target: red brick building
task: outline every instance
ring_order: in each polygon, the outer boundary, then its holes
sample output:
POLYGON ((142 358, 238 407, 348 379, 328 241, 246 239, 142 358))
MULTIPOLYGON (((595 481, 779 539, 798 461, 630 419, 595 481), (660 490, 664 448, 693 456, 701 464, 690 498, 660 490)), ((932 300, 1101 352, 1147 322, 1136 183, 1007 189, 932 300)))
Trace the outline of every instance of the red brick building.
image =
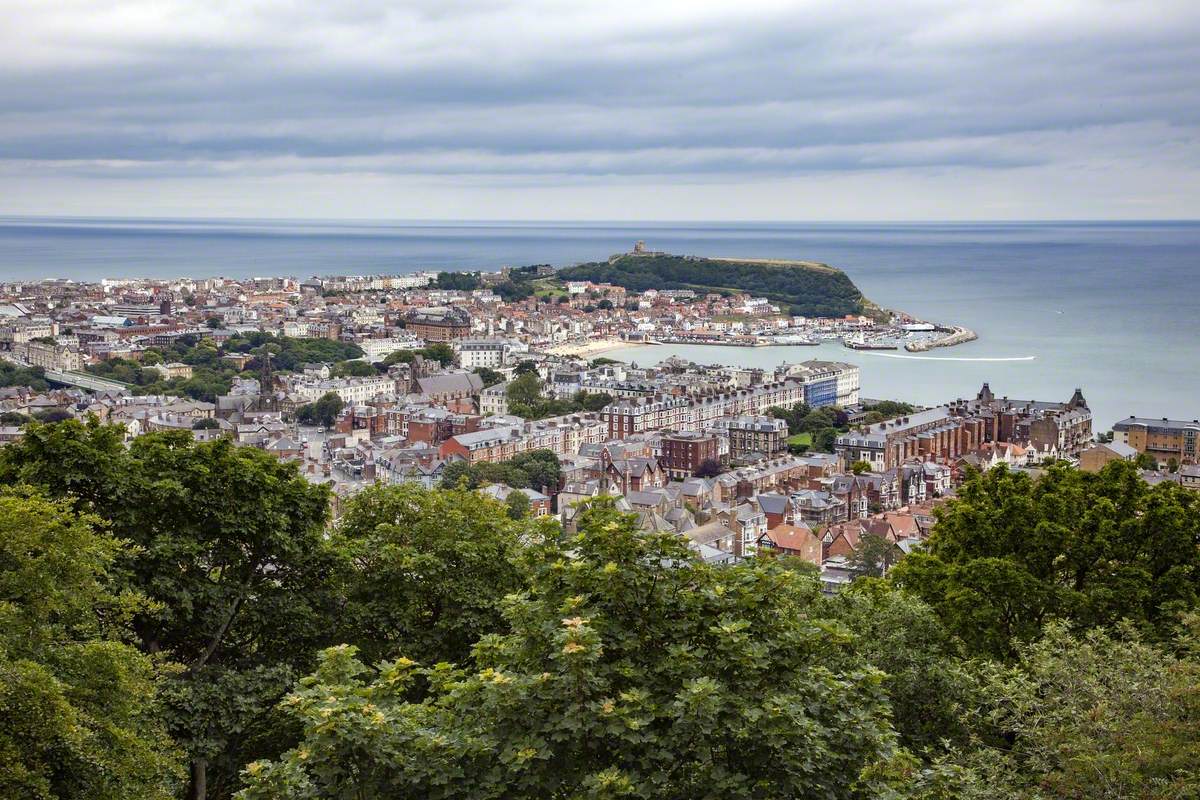
POLYGON ((662 454, 659 463, 671 479, 682 479, 692 476, 704 460, 718 460, 718 442, 716 436, 695 432, 680 432, 678 433, 664 433, 661 440, 662 454))
POLYGON ((464 309, 446 307, 421 309, 412 312, 406 316, 405 326, 409 333, 428 342, 445 342, 467 337, 471 331, 471 317, 464 309))

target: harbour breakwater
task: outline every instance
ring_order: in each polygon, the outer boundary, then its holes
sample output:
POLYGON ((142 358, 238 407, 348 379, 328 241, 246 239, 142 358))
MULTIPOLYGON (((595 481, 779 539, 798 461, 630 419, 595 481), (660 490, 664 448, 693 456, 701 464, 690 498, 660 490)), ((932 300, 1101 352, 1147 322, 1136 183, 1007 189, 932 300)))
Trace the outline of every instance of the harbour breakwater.
POLYGON ((962 326, 955 326, 950 328, 936 328, 939 333, 944 334, 937 337, 910 342, 905 344, 905 349, 909 352, 923 352, 940 347, 948 347, 972 341, 978 338, 977 334, 972 330, 962 326))

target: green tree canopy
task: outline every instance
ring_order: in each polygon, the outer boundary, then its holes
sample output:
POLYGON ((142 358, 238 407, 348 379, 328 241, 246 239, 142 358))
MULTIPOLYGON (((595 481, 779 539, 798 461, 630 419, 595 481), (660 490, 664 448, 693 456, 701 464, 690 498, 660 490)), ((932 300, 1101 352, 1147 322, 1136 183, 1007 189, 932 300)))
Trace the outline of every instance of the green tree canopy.
POLYGON ((307 425, 317 425, 329 428, 333 427, 344 404, 340 396, 335 392, 327 392, 316 401, 302 406, 296 410, 296 418, 299 423, 307 425))
POLYGON ((152 660, 122 641, 124 620, 146 604, 133 593, 119 593, 109 577, 115 561, 128 548, 101 530, 99 518, 75 514, 68 500, 53 500, 27 491, 7 490, 0 493, 0 798, 122 800, 126 797, 172 799, 182 780, 181 756, 169 737, 156 684, 159 669, 152 660))
POLYGON ((860 538, 849 559, 849 566, 862 576, 875 578, 882 577, 899 559, 902 554, 896 544, 884 537, 869 533, 864 533, 860 538))
POLYGON ((483 462, 470 466, 464 461, 453 462, 447 465, 443 473, 441 484, 442 488, 455 488, 465 478, 469 489, 500 482, 514 488, 531 488, 552 493, 557 490, 561 481, 561 469, 559 460, 552 450, 540 449, 518 454, 508 461, 500 462, 483 462))
MULTIPOLYGON (((988 662, 979 666, 979 700, 971 717, 981 733, 983 746, 962 759, 987 786, 986 798, 1064 798, 1166 800, 1200 796, 1200 665, 1194 632, 1178 642, 1185 652, 1175 655, 1143 641, 1128 627, 1110 633, 1099 629, 1074 635, 1064 623, 1049 624, 1044 637, 1034 644, 1019 647, 1020 660, 1011 666, 988 662)), ((1192 631, 1200 629, 1192 616, 1192 631)))
POLYGON ((820 613, 847 626, 857 637, 856 649, 874 665, 886 672, 885 687, 892 705, 894 723, 905 746, 915 753, 931 751, 944 754, 943 744, 961 748, 970 740, 970 730, 965 718, 975 699, 973 678, 963 661, 961 645, 945 628, 932 609, 920 600, 896 589, 883 580, 857 580, 847 589, 824 601, 820 613))
POLYGON ((895 582, 929 602, 975 653, 1012 656, 1019 641, 1033 641, 1048 620, 1062 617, 1079 627, 1110 626, 1125 618, 1160 637, 1173 635, 1181 613, 1196 607, 1200 585, 1200 495, 1169 483, 1148 486, 1129 463, 1114 462, 1095 475, 1059 464, 1037 479, 999 467, 984 474, 973 474, 941 510, 926 551, 909 555, 890 573, 895 582))
POLYGON ((520 490, 512 490, 505 499, 506 513, 509 518, 515 520, 520 520, 529 516, 531 504, 529 496, 520 490))
POLYGON ((518 557, 522 541, 537 538, 536 529, 509 519, 501 505, 471 490, 425 490, 413 484, 369 488, 358 494, 349 504, 337 527, 336 541, 350 561, 344 617, 351 635, 345 640, 354 642, 371 661, 403 654, 419 655, 426 663, 463 662, 482 635, 505 629, 500 610, 502 598, 524 586, 518 557))
POLYGON ((587 510, 569 555, 552 547, 536 560, 530 588, 505 603, 509 632, 488 636, 476 647, 474 666, 464 671, 422 667, 404 657, 368 668, 349 647, 328 650, 320 668, 284 703, 304 725, 304 741, 276 762, 250 764, 245 800, 397 796, 442 797, 614 797, 671 798, 810 797, 843 798, 879 796, 877 766, 894 756, 894 742, 881 676, 854 653, 847 631, 808 616, 819 593, 815 579, 768 561, 718 570, 696 560, 678 535, 642 533, 634 520, 601 503, 587 510), (428 699, 413 703, 410 694, 416 685, 428 686, 428 699))
POLYGON ((356 360, 347 360, 336 363, 331 370, 331 377, 370 377, 378 374, 374 366, 370 363, 366 361, 356 360))
POLYGON ((477 367, 474 372, 480 377, 484 387, 484 389, 504 382, 505 378, 501 373, 486 367, 477 367))
POLYGON ((523 372, 507 385, 505 392, 509 403, 530 406, 537 404, 542 398, 542 383, 535 372, 523 372))
POLYGON ((107 521, 114 535, 136 546, 119 558, 118 571, 127 586, 155 603, 133 616, 132 627, 142 652, 166 655, 184 666, 163 689, 173 711, 172 732, 188 750, 193 766, 192 796, 203 797, 206 787, 218 796, 230 792, 239 767, 256 755, 280 751, 288 741, 289 729, 274 714, 274 705, 299 672, 311 668, 316 649, 333 641, 326 617, 332 613, 330 576, 336 563, 322 532, 328 509, 327 489, 308 483, 295 469, 254 448, 237 447, 225 439, 197 445, 188 432, 144 435, 124 449, 119 427, 69 421, 52 426, 30 424, 25 437, 0 451, 0 480, 21 480, 43 486, 52 495, 74 499, 107 521))

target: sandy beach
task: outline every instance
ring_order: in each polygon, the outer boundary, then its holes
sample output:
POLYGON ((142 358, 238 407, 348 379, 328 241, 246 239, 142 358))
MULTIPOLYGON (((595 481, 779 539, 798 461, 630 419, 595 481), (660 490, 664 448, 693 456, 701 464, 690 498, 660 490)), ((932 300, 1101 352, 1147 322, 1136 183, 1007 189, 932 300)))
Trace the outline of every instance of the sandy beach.
POLYGON ((616 338, 607 338, 578 343, 568 343, 547 348, 545 352, 555 355, 581 357, 587 358, 594 357, 613 350, 634 347, 646 346, 645 343, 624 341, 616 338))

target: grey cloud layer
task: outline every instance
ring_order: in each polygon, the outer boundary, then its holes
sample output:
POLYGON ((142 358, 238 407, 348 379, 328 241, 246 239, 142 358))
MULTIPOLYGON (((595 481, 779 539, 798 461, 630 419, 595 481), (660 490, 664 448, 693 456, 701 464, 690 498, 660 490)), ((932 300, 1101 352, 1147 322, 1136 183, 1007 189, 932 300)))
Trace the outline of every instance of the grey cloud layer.
POLYGON ((810 173, 969 166, 999 170, 1035 167, 1178 166, 1193 170, 1200 166, 1200 7, 1194 2, 917 3, 653 2, 358 2, 0 2, 0 169, 9 173, 147 178, 229 174, 390 174, 478 176, 481 182, 549 176, 792 176, 810 173))

